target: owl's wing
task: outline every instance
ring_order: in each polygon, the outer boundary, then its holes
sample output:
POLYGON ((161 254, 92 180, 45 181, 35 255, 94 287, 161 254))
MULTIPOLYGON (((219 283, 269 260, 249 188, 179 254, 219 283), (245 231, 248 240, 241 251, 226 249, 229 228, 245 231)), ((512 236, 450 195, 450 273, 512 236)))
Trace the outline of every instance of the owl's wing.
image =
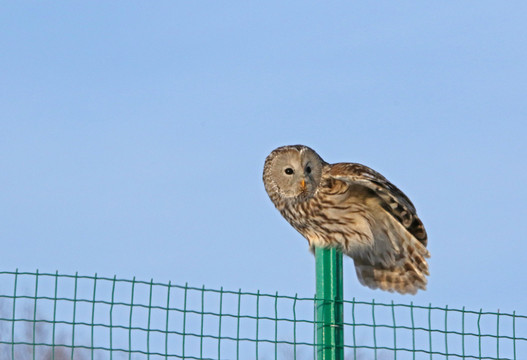
POLYGON ((411 234, 425 246, 427 245, 427 235, 424 227, 421 221, 418 217, 414 206, 408 197, 400 190, 379 173, 368 167, 360 164, 352 163, 339 163, 331 165, 328 175, 333 179, 345 182, 350 185, 356 184, 368 188, 382 200, 381 204, 385 210, 404 226, 407 230, 411 234))

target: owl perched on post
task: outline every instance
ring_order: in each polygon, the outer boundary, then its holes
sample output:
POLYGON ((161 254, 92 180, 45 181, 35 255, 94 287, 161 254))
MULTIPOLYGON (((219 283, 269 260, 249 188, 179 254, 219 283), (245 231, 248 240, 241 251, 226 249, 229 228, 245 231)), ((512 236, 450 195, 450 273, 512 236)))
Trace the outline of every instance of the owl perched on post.
POLYGON ((413 205, 407 196, 380 174, 364 165, 353 163, 328 164, 311 148, 301 145, 278 147, 266 158, 263 175, 265 188, 270 198, 285 219, 308 240, 311 251, 316 247, 335 247, 353 259, 359 281, 369 288, 415 294, 419 288, 425 291, 429 272, 426 260, 430 255, 427 249, 427 235, 413 205))

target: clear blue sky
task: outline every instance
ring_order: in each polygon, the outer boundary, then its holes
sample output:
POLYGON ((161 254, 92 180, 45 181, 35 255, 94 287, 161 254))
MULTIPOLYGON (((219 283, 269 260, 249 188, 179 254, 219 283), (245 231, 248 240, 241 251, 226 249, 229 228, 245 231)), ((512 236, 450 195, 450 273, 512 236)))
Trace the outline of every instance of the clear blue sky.
POLYGON ((0 3, 0 239, 2 246, 2 269, 87 274, 145 279, 209 287, 312 296, 314 292, 314 261, 303 238, 283 220, 266 195, 261 179, 264 158, 277 146, 301 143, 313 147, 327 162, 361 162, 381 172, 411 197, 428 231, 431 252, 429 290, 412 297, 374 291, 359 285, 351 261, 345 261, 345 297, 448 306, 527 313, 526 253, 527 156, 527 5, 522 1, 370 2, 173 2, 101 1, 79 2, 24 1, 0 3))

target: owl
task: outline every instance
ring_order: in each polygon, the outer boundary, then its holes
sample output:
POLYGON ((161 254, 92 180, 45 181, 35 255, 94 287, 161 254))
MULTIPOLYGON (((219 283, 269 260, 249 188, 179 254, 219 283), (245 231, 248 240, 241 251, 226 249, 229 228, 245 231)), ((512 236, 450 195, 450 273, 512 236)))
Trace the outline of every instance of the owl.
POLYGON ((419 288, 425 291, 429 273, 427 260, 431 256, 426 248, 427 236, 424 226, 418 217, 414 206, 408 197, 382 175, 368 167, 357 163, 327 163, 311 148, 301 145, 278 147, 265 160, 263 175, 263 181, 268 195, 275 206, 286 220, 301 234, 306 238, 312 251, 317 247, 334 247, 353 259, 358 279, 362 284, 371 288, 404 294, 415 294, 419 288))

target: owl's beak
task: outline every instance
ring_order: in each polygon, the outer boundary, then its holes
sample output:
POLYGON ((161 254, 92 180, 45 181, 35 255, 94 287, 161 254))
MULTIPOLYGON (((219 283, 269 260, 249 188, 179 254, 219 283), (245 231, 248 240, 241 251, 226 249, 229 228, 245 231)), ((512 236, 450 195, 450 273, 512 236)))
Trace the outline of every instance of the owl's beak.
POLYGON ((304 179, 302 179, 300 183, 302 190, 305 190, 306 188, 306 184, 304 179))

